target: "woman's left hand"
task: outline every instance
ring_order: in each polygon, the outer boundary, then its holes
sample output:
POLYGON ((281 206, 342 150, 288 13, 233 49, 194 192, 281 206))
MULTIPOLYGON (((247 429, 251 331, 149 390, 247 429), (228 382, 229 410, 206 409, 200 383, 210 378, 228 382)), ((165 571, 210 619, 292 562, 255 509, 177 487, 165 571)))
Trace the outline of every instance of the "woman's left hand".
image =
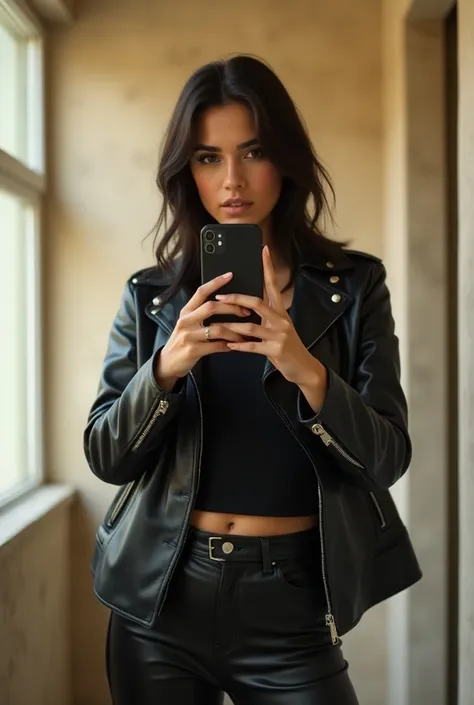
POLYGON ((225 327, 243 336, 256 338, 262 340, 237 343, 228 343, 228 347, 233 350, 261 354, 266 356, 274 366, 288 381, 294 383, 304 390, 304 388, 313 389, 313 395, 316 388, 324 399, 327 373, 324 366, 310 354, 300 339, 284 306, 275 275, 268 246, 264 246, 262 254, 264 278, 268 304, 258 298, 240 294, 218 295, 216 298, 224 302, 238 305, 255 311, 262 319, 261 324, 247 323, 225 323, 225 327))

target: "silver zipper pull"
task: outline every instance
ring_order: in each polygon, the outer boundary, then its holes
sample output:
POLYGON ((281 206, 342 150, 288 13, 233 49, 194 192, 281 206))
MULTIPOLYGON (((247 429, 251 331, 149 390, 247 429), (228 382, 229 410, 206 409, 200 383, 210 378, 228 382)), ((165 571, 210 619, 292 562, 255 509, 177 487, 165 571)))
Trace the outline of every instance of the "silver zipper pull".
POLYGON ((325 615, 326 624, 329 628, 331 636, 332 644, 335 645, 339 645, 339 639, 335 622, 334 617, 331 613, 325 615))
POLYGON ((158 405, 157 411, 157 415, 164 415, 167 411, 169 407, 169 402, 165 400, 161 400, 158 405))
POLYGON ((311 431, 315 434, 319 436, 326 446, 329 446, 333 441, 332 437, 330 436, 321 424, 313 424, 311 427, 311 431))
POLYGON ((136 451, 141 445, 153 426, 155 422, 158 417, 164 415, 167 411, 169 407, 169 402, 165 400, 160 400, 150 420, 145 427, 143 431, 139 435, 137 440, 132 447, 132 451, 136 451))

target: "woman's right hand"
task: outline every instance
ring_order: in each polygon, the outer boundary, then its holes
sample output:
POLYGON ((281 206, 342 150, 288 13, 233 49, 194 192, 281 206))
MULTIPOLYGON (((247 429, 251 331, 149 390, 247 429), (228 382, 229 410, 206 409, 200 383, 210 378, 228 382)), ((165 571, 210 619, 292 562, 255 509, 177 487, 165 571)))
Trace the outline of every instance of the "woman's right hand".
POLYGON ((206 329, 203 322, 212 315, 219 314, 230 314, 245 317, 251 313, 238 305, 226 304, 216 301, 208 301, 209 297, 232 279, 232 273, 226 273, 200 286, 190 300, 183 308, 172 334, 157 359, 157 366, 155 372, 155 376, 161 387, 167 391, 171 390, 178 379, 187 375, 201 357, 214 353, 223 352, 229 352, 226 342, 244 342, 243 337, 230 331, 224 326, 213 324, 209 327, 209 337, 206 339, 206 329))

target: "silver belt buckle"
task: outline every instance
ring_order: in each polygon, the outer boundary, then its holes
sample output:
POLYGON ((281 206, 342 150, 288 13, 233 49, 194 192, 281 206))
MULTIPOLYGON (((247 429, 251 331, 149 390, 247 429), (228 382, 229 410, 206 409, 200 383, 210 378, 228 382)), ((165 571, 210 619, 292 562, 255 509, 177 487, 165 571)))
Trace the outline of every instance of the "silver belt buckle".
POLYGON ((225 562, 225 559, 216 557, 213 555, 213 551, 215 547, 212 545, 212 541, 215 540, 222 540, 222 537, 216 536, 211 536, 208 540, 208 553, 210 560, 216 561, 219 562, 225 562))

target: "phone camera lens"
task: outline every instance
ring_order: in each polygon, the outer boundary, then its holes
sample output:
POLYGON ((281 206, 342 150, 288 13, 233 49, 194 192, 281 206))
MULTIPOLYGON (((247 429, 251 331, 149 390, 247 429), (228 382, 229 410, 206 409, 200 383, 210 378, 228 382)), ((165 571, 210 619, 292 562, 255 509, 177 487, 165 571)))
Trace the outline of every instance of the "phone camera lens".
POLYGON ((209 242, 214 240, 215 236, 214 232, 210 231, 207 231, 205 234, 205 240, 209 242))
POLYGON ((205 249, 206 253, 210 254, 214 254, 215 252, 215 247, 212 243, 208 243, 205 245, 205 249))

